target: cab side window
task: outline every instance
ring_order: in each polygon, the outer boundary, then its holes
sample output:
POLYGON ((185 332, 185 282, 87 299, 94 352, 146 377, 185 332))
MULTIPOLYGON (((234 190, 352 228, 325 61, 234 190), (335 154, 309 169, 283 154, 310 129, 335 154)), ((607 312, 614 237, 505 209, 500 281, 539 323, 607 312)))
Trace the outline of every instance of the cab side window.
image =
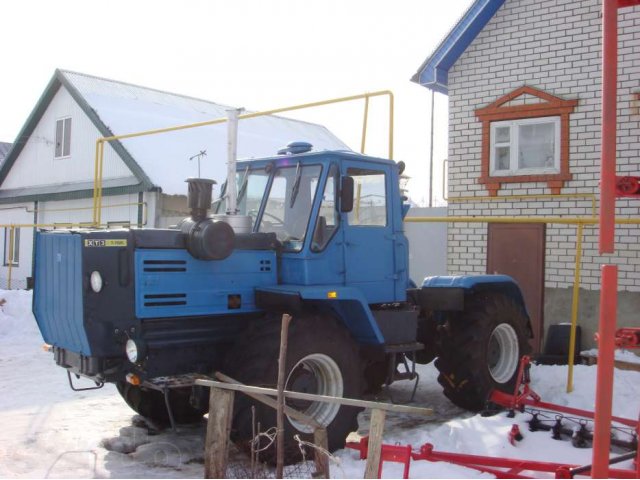
POLYGON ((386 191, 386 184, 384 172, 373 170, 357 168, 349 168, 346 173, 354 179, 354 206, 352 211, 348 215, 348 221, 351 226, 387 226, 386 191))
POLYGON ((339 171, 336 165, 331 165, 323 194, 319 212, 314 231, 311 246, 311 250, 315 252, 322 251, 327 245, 337 229, 340 217, 337 208, 337 188, 339 176, 339 171))

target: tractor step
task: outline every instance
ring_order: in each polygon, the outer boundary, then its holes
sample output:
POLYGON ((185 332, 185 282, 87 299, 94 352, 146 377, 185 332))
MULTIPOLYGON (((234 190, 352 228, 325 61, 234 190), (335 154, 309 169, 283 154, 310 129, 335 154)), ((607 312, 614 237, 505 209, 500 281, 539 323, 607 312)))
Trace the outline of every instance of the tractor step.
POLYGON ((195 373, 189 373, 191 374, 186 374, 171 376, 164 376, 148 379, 143 382, 142 386, 156 390, 163 391, 166 389, 191 387, 196 385, 195 383, 197 379, 212 380, 211 377, 203 374, 195 373))
POLYGON ((411 380, 415 381, 411 395, 408 401, 403 403, 413 403, 419 380, 419 375, 416 371, 416 364, 415 357, 417 352, 424 349, 424 344, 417 342, 411 343, 389 344, 385 346, 384 352, 388 355, 389 360, 387 377, 384 384, 386 390, 392 403, 397 403, 394 399, 391 391, 389 387, 391 383, 401 380, 411 380), (408 364, 411 360, 411 365, 408 364))

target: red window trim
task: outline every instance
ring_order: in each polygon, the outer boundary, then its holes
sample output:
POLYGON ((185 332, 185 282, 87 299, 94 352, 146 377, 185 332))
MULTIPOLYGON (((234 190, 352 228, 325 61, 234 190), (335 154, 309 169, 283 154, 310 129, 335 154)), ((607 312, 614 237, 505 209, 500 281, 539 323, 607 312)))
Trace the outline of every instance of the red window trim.
POLYGON ((578 100, 565 100, 535 88, 525 85, 501 97, 489 105, 474 112, 482 124, 481 176, 478 180, 479 184, 484 184, 488 191, 490 196, 496 196, 503 183, 547 182, 552 194, 559 194, 565 182, 572 179, 569 167, 569 116, 578 104, 578 100), (490 176, 490 130, 491 122, 509 120, 544 117, 559 116, 561 124, 560 131, 560 172, 556 174, 525 175, 507 176, 490 176), (541 103, 515 106, 502 106, 525 93, 542 99, 541 103))

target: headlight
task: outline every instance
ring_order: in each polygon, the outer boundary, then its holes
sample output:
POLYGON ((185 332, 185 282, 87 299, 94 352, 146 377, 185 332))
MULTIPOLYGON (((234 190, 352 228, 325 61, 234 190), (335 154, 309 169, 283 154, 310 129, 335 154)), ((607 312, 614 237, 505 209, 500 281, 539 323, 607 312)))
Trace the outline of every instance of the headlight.
POLYGON ((103 286, 103 280, 100 273, 97 271, 93 271, 91 274, 90 278, 90 282, 92 290, 96 293, 100 292, 103 286))
POLYGON ((128 360, 132 363, 136 363, 138 360, 138 347, 135 341, 131 339, 128 339, 125 346, 125 349, 128 360))

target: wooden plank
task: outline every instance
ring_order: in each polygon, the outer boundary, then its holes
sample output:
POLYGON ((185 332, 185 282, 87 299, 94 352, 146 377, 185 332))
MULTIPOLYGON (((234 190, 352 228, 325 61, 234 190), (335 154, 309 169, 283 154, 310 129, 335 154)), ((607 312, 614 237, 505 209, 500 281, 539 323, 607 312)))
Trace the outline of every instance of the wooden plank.
POLYGON ((210 393, 209 412, 205 445, 205 478, 209 479, 214 478, 225 478, 228 458, 229 436, 233 412, 234 391, 226 390, 216 388, 212 388, 210 393))
POLYGON ((381 459, 382 444, 386 412, 380 409, 374 409, 371 416, 367 458, 364 479, 375 479, 380 478, 379 474, 381 469, 380 463, 381 459))
MULTIPOLYGON (((379 409, 399 413, 403 413, 427 416, 433 415, 433 411, 431 408, 415 407, 362 400, 343 397, 335 397, 322 395, 310 394, 285 390, 284 392, 285 398, 289 398, 338 404, 363 408, 379 409)), ((261 395, 277 396, 277 390, 271 388, 257 387, 245 385, 232 384, 211 380, 197 379, 195 383, 200 386, 213 387, 261 395)))
POLYGON ((315 478, 329 479, 330 477, 328 450, 328 440, 326 428, 316 428, 314 431, 314 444, 318 447, 314 451, 314 458, 316 471, 313 476, 315 478))

